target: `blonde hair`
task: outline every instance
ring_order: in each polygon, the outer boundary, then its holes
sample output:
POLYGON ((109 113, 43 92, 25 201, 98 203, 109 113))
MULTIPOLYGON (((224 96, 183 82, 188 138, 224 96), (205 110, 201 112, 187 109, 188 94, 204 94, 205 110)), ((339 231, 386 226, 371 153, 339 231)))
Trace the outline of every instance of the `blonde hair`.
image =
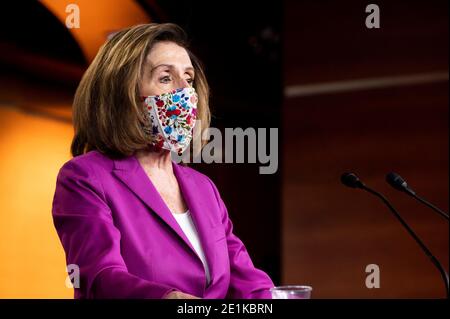
POLYGON ((151 138, 142 130, 142 125, 146 125, 142 101, 140 97, 139 86, 146 57, 156 42, 163 41, 171 41, 185 48, 190 58, 196 74, 193 86, 198 94, 197 119, 201 120, 202 130, 197 133, 194 139, 201 138, 203 132, 209 128, 210 120, 209 97, 210 93, 209 88, 202 65, 196 56, 190 51, 187 36, 183 29, 176 24, 168 23, 161 24, 151 23, 131 27, 120 31, 115 34, 103 45, 83 76, 75 95, 73 105, 73 122, 75 133, 71 146, 71 152, 74 157, 92 150, 97 150, 111 157, 120 157, 132 155, 137 150, 145 149, 151 142, 151 138))

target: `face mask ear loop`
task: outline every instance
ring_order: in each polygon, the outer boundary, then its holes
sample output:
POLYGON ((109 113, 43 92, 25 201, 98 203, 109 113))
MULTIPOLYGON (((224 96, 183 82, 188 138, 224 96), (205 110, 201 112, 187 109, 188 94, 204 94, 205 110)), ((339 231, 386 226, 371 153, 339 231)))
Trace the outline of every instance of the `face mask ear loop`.
MULTIPOLYGON (((161 122, 160 118, 159 120, 159 115, 158 113, 159 109, 157 105, 154 106, 156 107, 152 107, 154 114, 156 118, 157 124, 159 128, 159 130, 166 140, 165 134, 166 134, 163 129, 161 122)), ((172 145, 169 143, 168 143, 171 148, 172 150, 172 145)), ((152 125, 153 127, 153 124, 152 125)))

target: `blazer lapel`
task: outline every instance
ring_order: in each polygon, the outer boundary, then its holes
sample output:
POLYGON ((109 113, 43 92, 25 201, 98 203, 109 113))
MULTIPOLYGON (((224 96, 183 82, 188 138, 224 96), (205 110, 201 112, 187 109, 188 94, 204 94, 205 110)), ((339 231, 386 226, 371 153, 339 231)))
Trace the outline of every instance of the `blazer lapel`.
POLYGON ((181 189, 182 194, 191 213, 191 216, 195 225, 207 260, 210 273, 210 284, 212 284, 214 276, 214 263, 215 259, 214 242, 214 237, 212 233, 212 224, 211 216, 212 212, 210 207, 204 198, 204 194, 202 188, 198 184, 195 178, 185 170, 177 164, 173 162, 173 169, 181 189))
MULTIPOLYGON (((192 245, 165 203, 157 190, 135 156, 131 156, 123 159, 114 160, 113 174, 118 178, 137 196, 164 222, 169 226, 188 247, 201 263, 201 261, 192 245)), ((214 263, 215 259, 214 242, 214 238, 212 231, 211 208, 203 198, 202 189, 191 175, 177 164, 172 161, 172 166, 183 196, 189 209, 207 260, 210 273, 210 286, 214 278, 214 263)))
POLYGON ((195 250, 168 208, 155 187, 134 155, 123 159, 114 160, 113 174, 118 178, 136 195, 164 222, 169 226, 171 230, 175 232, 181 239, 191 250, 195 254, 195 250))

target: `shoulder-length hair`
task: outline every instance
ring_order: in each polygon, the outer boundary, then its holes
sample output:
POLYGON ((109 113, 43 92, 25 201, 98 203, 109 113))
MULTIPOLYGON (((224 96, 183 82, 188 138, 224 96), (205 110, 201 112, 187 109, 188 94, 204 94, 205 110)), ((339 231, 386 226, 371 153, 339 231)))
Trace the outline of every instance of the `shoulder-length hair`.
POLYGON ((145 122, 144 109, 140 95, 139 87, 146 56, 155 44, 160 41, 171 41, 186 49, 194 68, 196 76, 193 85, 198 95, 197 119, 201 121, 201 131, 195 129, 196 135, 194 139, 203 137, 203 132, 209 128, 210 120, 209 97, 209 88, 201 62, 189 49, 189 42, 186 34, 182 28, 175 24, 169 23, 160 24, 154 23, 134 26, 120 31, 115 34, 103 45, 83 76, 75 94, 73 105, 73 123, 75 132, 71 146, 71 152, 74 157, 95 149, 111 157, 122 157, 132 155, 138 150, 145 149, 151 142, 151 138, 142 130, 142 125, 149 125, 145 122))

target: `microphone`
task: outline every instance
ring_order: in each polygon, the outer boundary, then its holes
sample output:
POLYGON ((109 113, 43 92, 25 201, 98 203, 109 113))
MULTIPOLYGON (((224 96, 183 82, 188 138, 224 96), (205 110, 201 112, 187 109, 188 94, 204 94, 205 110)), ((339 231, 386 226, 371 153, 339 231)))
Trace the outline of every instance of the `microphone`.
POLYGON ((394 172, 391 172, 386 175, 386 181, 394 188, 407 194, 432 209, 440 215, 446 219, 449 220, 449 215, 444 212, 423 198, 418 196, 408 185, 404 179, 401 176, 394 172))
POLYGON ((374 195, 382 200, 407 231, 413 238, 421 248, 424 252, 430 259, 433 264, 438 270, 441 275, 445 285, 446 293, 447 298, 449 298, 449 278, 447 273, 441 264, 435 256, 431 252, 422 241, 405 221, 397 211, 391 204, 384 195, 368 187, 362 182, 360 180, 358 176, 353 173, 344 173, 341 177, 341 182, 346 186, 352 188, 358 188, 366 191, 374 195))

